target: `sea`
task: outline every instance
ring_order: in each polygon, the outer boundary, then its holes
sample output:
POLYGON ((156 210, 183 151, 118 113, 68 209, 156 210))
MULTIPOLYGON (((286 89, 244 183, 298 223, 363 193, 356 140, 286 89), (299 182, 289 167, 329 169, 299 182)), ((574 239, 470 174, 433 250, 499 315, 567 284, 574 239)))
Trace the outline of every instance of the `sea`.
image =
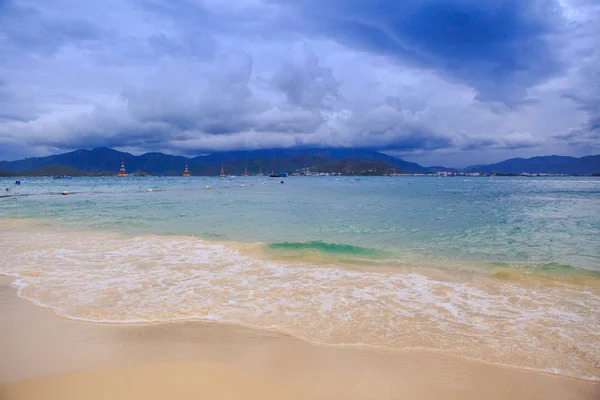
POLYGON ((320 345, 370 347, 391 351, 402 350, 432 351, 483 362, 562 375, 600 382, 600 178, 459 177, 226 177, 98 177, 65 179, 40 178, 0 179, 0 274, 14 276, 19 295, 66 318, 101 323, 155 323, 185 320, 215 321, 277 331, 320 345))

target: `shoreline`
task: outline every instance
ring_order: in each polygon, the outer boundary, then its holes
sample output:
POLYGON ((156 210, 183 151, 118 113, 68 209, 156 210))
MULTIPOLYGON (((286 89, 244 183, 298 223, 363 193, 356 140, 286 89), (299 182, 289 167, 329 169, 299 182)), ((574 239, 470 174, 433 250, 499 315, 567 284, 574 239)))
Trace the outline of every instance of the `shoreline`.
POLYGON ((83 318, 63 316, 57 313, 54 308, 18 294, 18 289, 14 283, 19 278, 14 276, 0 273, 0 286, 2 286, 4 278, 8 278, 8 283, 14 288, 18 298, 32 304, 36 307, 50 312, 59 319, 86 324, 105 326, 136 326, 145 327, 158 326, 166 324, 185 324, 189 323, 208 324, 214 324, 235 329, 246 329, 261 332, 266 332, 287 337, 292 339, 301 341, 309 345, 343 349, 353 349, 394 353, 421 353, 439 355, 461 361, 472 362, 495 367, 525 371, 590 383, 600 383, 600 379, 594 378, 586 378, 555 372, 490 362, 483 360, 462 357, 436 349, 422 348, 404 349, 364 344, 337 344, 316 342, 275 328, 259 327, 234 321, 201 319, 196 317, 188 317, 163 321, 159 320, 155 321, 95 321, 83 318))
MULTIPOLYGON (((600 384, 580 379, 462 359, 434 352, 379 349, 368 347, 317 345, 282 333, 220 322, 186 321, 139 324, 101 324, 67 319, 18 296, 12 282, 15 277, 1 275, 0 280, 0 315, 8 328, 0 332, 0 357, 7 362, 0 366, 0 399, 37 399, 34 393, 48 393, 48 388, 58 389, 57 397, 47 396, 57 399, 73 388, 94 388, 113 381, 115 392, 128 383, 114 381, 121 373, 141 385, 140 377, 166 376, 168 381, 174 382, 186 376, 185 371, 190 371, 186 383, 217 371, 213 378, 224 391, 232 383, 248 389, 226 398, 288 398, 359 399, 368 398, 389 399, 408 394, 408 398, 504 398, 593 399, 600 394, 600 384)), ((131 398, 142 398, 143 388, 131 398)), ((182 385, 194 393, 196 386, 182 385)))
MULTIPOLYGON (((5 227, 23 229, 40 228, 44 230, 50 229, 68 235, 74 229, 85 234, 114 235, 122 239, 145 238, 158 238, 176 240, 195 240, 207 245, 220 246, 260 260, 292 266, 302 263, 309 263, 320 266, 331 267, 346 271, 389 273, 398 273, 401 266, 403 272, 416 272, 425 276, 443 280, 458 276, 470 279, 478 277, 488 278, 508 282, 530 282, 547 283, 551 285, 556 283, 574 285, 579 287, 588 286, 600 287, 600 270, 556 262, 511 260, 498 261, 485 259, 479 260, 445 256, 441 258, 418 253, 400 254, 406 258, 400 258, 392 250, 351 243, 315 241, 301 242, 266 242, 257 240, 241 241, 230 239, 217 239, 213 236, 191 235, 180 233, 165 233, 123 232, 118 230, 93 227, 80 223, 61 225, 51 219, 20 218, 0 218, 0 226, 5 227), (285 245, 309 245, 313 243, 328 246, 352 247, 369 252, 384 254, 364 258, 350 254, 322 251, 308 247, 301 249, 286 249, 285 245), (554 270, 539 270, 538 266, 557 266, 554 270), (444 264, 443 268, 439 265, 441 260, 444 264), (563 271, 560 267, 567 267, 563 271)), ((0 270, 0 275, 12 276, 0 270)))
POLYGON ((563 327, 566 321, 553 317, 555 311, 562 313, 567 321, 574 320, 567 312, 573 309, 576 317, 586 318, 585 323, 566 328, 579 335, 583 328, 593 329, 593 305, 597 297, 592 297, 578 285, 564 297, 559 285, 542 286, 554 299, 570 301, 575 308, 583 300, 588 309, 567 308, 564 304, 554 303, 550 310, 542 304, 548 299, 540 295, 528 297, 530 282, 510 276, 496 279, 477 272, 415 268, 397 270, 383 267, 364 268, 357 266, 299 265, 278 260, 272 265, 268 254, 254 254, 262 249, 256 244, 221 243, 186 237, 165 238, 155 235, 126 238, 112 231, 72 231, 64 226, 61 230, 41 223, 40 229, 31 230, 31 220, 11 219, 4 234, 5 270, 21 298, 51 312, 59 318, 86 323, 109 325, 143 325, 197 323, 219 324, 284 334, 312 345, 344 349, 349 348, 391 352, 424 352, 499 367, 512 368, 591 382, 600 382, 596 353, 596 344, 587 336, 578 341, 576 335, 565 341, 543 326, 563 327), (518 326, 518 321, 530 315, 531 301, 537 301, 533 310, 540 317, 530 326, 543 328, 534 331, 518 326), (96 268, 99 260, 108 265, 126 263, 128 274, 123 275, 120 268, 96 268), (493 316, 503 316, 512 320, 491 319, 481 322, 486 312, 493 316), (42 259, 53 268, 39 268, 39 251, 42 259), (199 247, 209 258, 193 258, 199 247), (121 248, 126 249, 124 257, 114 258, 121 248), (284 287, 296 287, 298 293, 287 291, 284 287), (64 250, 69 263, 63 262, 64 250))

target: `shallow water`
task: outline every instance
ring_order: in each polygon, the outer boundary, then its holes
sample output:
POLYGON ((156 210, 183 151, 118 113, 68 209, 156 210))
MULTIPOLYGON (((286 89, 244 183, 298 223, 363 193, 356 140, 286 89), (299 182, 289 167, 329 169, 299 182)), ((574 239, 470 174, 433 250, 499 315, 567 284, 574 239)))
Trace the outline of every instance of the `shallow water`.
POLYGON ((117 323, 187 319, 221 320, 283 331, 313 342, 336 345, 363 345, 397 349, 415 348, 441 351, 472 359, 596 380, 600 379, 600 212, 600 179, 457 178, 290 178, 280 185, 278 179, 236 178, 77 178, 67 181, 31 178, 17 188, 9 179, 1 182, 11 188, 10 197, 0 198, 0 272, 17 276, 21 295, 70 318, 117 323), (65 189, 69 196, 57 195, 65 189))

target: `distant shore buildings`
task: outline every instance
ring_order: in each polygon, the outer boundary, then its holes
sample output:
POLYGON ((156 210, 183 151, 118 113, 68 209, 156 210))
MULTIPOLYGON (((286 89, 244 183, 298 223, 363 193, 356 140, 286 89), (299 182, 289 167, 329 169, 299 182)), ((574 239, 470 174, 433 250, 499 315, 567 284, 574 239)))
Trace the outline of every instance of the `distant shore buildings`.
MULTIPOLYGON (((493 173, 475 172, 443 171, 419 173, 411 173, 402 171, 395 168, 388 168, 382 171, 381 168, 374 168, 370 166, 361 168, 354 168, 350 170, 341 170, 331 169, 328 171, 320 171, 314 167, 305 167, 297 169, 289 175, 294 176, 398 176, 415 176, 440 178, 451 177, 557 177, 580 176, 578 175, 543 173, 530 173, 526 172, 516 173, 493 173)), ((135 171, 132 173, 128 173, 125 167, 124 159, 122 157, 120 168, 116 175, 117 177, 142 176, 153 176, 153 174, 142 171, 135 171)), ((114 173, 107 172, 101 173, 88 173, 81 176, 115 176, 114 173)), ((273 167, 271 174, 266 176, 275 177, 287 177, 288 173, 279 173, 275 174, 273 167)), ((226 175, 223 163, 218 177, 235 177, 235 175, 226 175)), ((182 177, 191 177, 188 165, 186 162, 182 177)), ((246 165, 243 174, 244 178, 250 176, 246 165)), ((253 176, 263 177, 262 168, 259 168, 259 172, 253 176)), ((54 178, 58 179, 67 177, 61 175, 54 178)), ((594 176, 600 176, 599 173, 594 176)))

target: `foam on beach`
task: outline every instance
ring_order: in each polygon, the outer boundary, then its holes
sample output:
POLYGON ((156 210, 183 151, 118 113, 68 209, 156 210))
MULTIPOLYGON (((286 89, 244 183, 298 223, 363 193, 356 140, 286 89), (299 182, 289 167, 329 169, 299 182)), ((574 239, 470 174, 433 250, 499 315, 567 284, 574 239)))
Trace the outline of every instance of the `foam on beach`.
POLYGON ((600 345, 600 292, 597 286, 561 284, 547 285, 540 282, 499 279, 492 276, 454 274, 450 271, 442 277, 415 269, 387 271, 327 266, 295 260, 287 262, 258 257, 252 245, 212 242, 186 236, 147 236, 127 237, 111 232, 72 231, 25 223, 3 222, 0 237, 0 273, 15 276, 19 295, 66 318, 103 323, 136 323, 195 319, 237 323, 258 328, 278 330, 318 344, 380 347, 388 349, 425 349, 492 363, 599 381, 600 345))

